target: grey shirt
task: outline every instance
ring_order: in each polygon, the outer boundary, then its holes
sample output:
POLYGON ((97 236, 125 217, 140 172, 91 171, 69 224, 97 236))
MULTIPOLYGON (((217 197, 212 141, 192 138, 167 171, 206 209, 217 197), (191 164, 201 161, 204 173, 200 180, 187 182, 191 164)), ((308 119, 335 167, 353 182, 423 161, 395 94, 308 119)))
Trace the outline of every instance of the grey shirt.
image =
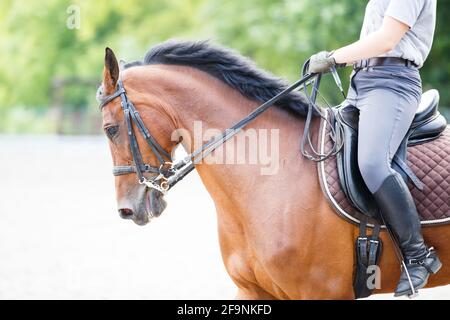
POLYGON ((361 32, 361 38, 363 38, 381 27, 384 17, 389 16, 409 26, 409 30, 393 50, 380 56, 385 57, 400 57, 414 62, 420 67, 422 67, 431 49, 434 35, 436 20, 436 0, 370 0, 366 8, 365 16, 363 26, 361 32))

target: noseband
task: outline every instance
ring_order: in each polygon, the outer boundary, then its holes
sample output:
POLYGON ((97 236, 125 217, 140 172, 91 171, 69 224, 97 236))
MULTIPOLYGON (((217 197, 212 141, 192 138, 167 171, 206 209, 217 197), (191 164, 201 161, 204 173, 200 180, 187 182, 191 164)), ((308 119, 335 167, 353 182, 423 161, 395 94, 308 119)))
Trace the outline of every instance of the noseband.
MULTIPOLYGON (((102 99, 99 106, 101 110, 109 103, 119 96, 121 99, 121 107, 123 111, 130 145, 130 149, 134 165, 122 166, 113 166, 113 172, 114 176, 118 176, 136 173, 139 183, 164 194, 179 181, 192 171, 199 162, 238 133, 249 123, 272 106, 278 101, 284 98, 291 92, 303 85, 304 89, 309 101, 308 114, 304 131, 304 137, 309 136, 309 133, 313 110, 316 110, 319 115, 323 117, 315 103, 317 88, 320 82, 321 74, 303 74, 302 78, 288 87, 277 95, 257 108, 246 117, 219 135, 213 138, 202 146, 177 162, 173 162, 171 155, 163 149, 150 133, 132 102, 128 98, 121 79, 117 84, 117 90, 112 94, 107 96, 102 99), (132 123, 136 125, 160 163, 159 167, 144 163, 133 128, 132 123), (309 97, 306 88, 313 78, 315 90, 309 97), (153 174, 152 178, 149 179, 144 176, 144 172, 153 174)), ((333 148, 327 155, 317 154, 319 157, 313 157, 304 150, 303 146, 306 141, 302 141, 302 154, 309 159, 316 161, 322 161, 339 152, 338 148, 333 148)))

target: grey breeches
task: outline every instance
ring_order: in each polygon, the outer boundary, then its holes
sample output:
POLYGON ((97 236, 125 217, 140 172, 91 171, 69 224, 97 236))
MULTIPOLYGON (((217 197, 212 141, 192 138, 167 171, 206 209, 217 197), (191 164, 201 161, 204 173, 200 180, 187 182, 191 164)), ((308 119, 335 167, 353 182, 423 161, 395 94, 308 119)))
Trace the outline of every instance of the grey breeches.
POLYGON ((372 193, 376 192, 387 177, 395 171, 391 168, 392 159, 411 124, 420 101, 422 92, 421 80, 418 69, 404 67, 373 67, 353 72, 348 100, 360 110, 358 142, 358 164, 363 178, 367 186, 372 193))

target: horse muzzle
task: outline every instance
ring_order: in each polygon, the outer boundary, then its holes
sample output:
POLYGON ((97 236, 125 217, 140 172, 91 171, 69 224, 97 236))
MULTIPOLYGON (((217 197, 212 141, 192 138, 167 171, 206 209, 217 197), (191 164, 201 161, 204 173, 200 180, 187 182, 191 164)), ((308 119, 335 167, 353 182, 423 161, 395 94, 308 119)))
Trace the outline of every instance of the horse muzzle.
POLYGON ((156 218, 160 216, 164 210, 166 208, 167 204, 163 197, 164 197, 163 193, 153 189, 144 188, 142 196, 140 196, 138 201, 125 201, 128 203, 123 205, 119 205, 118 213, 122 219, 132 220, 132 221, 141 226, 145 225, 150 222, 152 218, 156 218))

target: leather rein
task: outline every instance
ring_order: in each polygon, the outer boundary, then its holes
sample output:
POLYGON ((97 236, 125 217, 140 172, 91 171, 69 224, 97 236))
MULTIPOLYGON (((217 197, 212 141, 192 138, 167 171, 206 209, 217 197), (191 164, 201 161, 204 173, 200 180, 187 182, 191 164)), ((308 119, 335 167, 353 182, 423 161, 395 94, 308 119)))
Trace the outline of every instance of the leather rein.
POLYGON ((130 146, 131 153, 134 165, 122 165, 113 167, 113 175, 118 176, 136 173, 139 183, 164 194, 193 170, 198 163, 227 141, 236 135, 245 126, 280 100, 302 85, 309 102, 308 112, 301 144, 302 154, 309 159, 315 161, 322 161, 339 152, 340 148, 334 148, 326 155, 319 154, 314 150, 310 138, 310 128, 312 116, 315 110, 321 117, 325 119, 315 102, 317 94, 317 88, 320 82, 321 74, 304 74, 306 68, 303 68, 302 78, 288 87, 270 100, 261 105, 240 121, 221 134, 215 137, 193 152, 177 162, 173 162, 172 156, 155 140, 145 125, 139 113, 132 102, 128 98, 122 80, 117 82, 117 89, 114 93, 103 98, 99 105, 100 111, 116 98, 121 97, 121 108, 124 114, 130 146), (144 163, 132 124, 134 123, 159 161, 159 167, 144 163), (314 87, 310 97, 307 91, 307 86, 314 81, 314 87), (314 155, 309 154, 305 149, 306 139, 314 155), (146 178, 144 173, 152 173, 151 178, 146 178))

